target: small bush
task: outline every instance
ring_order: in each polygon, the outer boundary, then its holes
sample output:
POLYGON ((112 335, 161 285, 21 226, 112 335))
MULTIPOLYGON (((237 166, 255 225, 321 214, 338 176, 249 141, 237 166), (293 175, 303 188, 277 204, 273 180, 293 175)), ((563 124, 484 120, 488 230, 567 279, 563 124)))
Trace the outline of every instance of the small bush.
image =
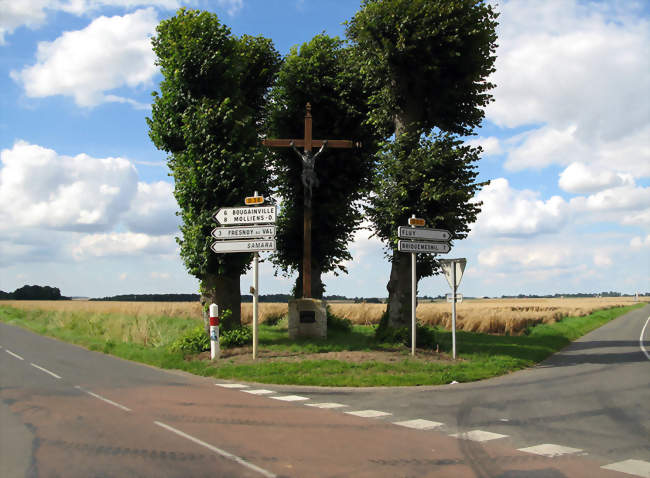
POLYGON ((286 315, 287 314, 276 312, 278 313, 271 313, 267 315, 264 319, 263 323, 269 326, 275 326, 279 324, 279 322, 283 320, 286 315))
POLYGON ((352 322, 348 319, 339 317, 332 312, 328 305, 326 309, 327 317, 327 326, 328 330, 337 330, 345 332, 348 332, 352 330, 352 322))
POLYGON ((193 353, 198 353, 210 349, 210 339, 203 326, 199 325, 174 341, 169 347, 172 352, 180 351, 186 354, 193 353))
MULTIPOLYGON (((405 327, 393 328, 388 325, 388 310, 382 316, 379 324, 375 330, 375 337, 379 343, 383 343, 402 344, 411 347, 411 331, 410 327, 405 327)), ((433 348, 439 343, 437 336, 436 329, 425 325, 416 324, 416 347, 421 348, 433 348)))
POLYGON ((220 334, 219 341, 221 347, 225 348, 241 346, 252 344, 253 337, 252 336, 252 329, 247 326, 243 326, 225 331, 220 334))

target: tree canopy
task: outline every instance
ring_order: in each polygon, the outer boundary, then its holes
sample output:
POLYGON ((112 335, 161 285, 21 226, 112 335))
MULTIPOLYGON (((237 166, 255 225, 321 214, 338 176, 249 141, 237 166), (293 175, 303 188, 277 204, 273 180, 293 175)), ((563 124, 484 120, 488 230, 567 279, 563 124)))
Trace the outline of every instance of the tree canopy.
MULTIPOLYGON (((358 74, 357 59, 340 39, 321 34, 299 47, 294 47, 286 57, 271 94, 268 137, 281 138, 303 138, 305 106, 309 101, 313 112, 313 138, 318 139, 348 139, 362 142, 361 149, 327 149, 316 159, 315 170, 320 184, 313 190, 312 213, 312 293, 314 297, 322 297, 324 288, 319 276, 326 271, 346 272, 342 262, 351 259, 348 245, 363 216, 358 203, 370 187, 378 135, 367 122, 368 109, 363 80, 358 74)), ((304 188, 301 180, 302 164, 295 151, 285 148, 274 150, 275 187, 282 200, 282 208, 278 223, 278 249, 274 261, 284 272, 299 271, 294 293, 300 297, 302 290, 303 213, 304 188)))
POLYGON ((176 15, 159 23, 152 42, 163 77, 159 92, 154 92, 151 118, 147 119, 151 139, 158 148, 169 153, 168 164, 175 183, 174 194, 180 208, 181 223, 180 254, 189 272, 201 280, 201 292, 205 298, 232 310, 235 324, 240 322, 240 303, 239 276, 248 269, 251 259, 251 254, 215 254, 210 250, 212 229, 216 224, 211 217, 219 207, 240 205, 245 197, 256 191, 268 196, 270 190, 269 171, 265 163, 265 152, 259 143, 259 129, 265 118, 266 94, 280 64, 280 57, 269 39, 243 35, 239 39, 212 13, 181 9, 176 15))
POLYGON ((379 126, 395 125, 394 131, 399 134, 407 128, 430 130, 435 127, 451 133, 469 134, 484 118, 483 108, 491 99, 490 90, 495 86, 486 80, 494 70, 496 42, 496 14, 490 5, 481 0, 362 0, 361 9, 347 25, 347 35, 357 46, 362 62, 362 69, 372 86, 373 120, 379 126))
MULTIPOLYGON (((484 117, 483 109, 491 100, 490 90, 495 86, 486 80, 494 70, 497 14, 483 0, 363 0, 361 9, 347 25, 347 34, 355 44, 371 96, 371 116, 373 124, 381 131, 394 134, 394 141, 386 144, 382 151, 369 213, 377 233, 388 247, 392 272, 387 287, 389 294, 388 316, 389 326, 410 326, 411 304, 410 257, 397 251, 396 231, 413 213, 425 219, 428 226, 449 229, 454 240, 463 238, 480 210, 480 204, 470 200, 482 184, 473 183, 476 177, 475 166, 480 150, 465 147, 452 135, 470 135, 484 117)), ((431 256, 419 254, 418 278, 435 273, 437 264, 431 256)))

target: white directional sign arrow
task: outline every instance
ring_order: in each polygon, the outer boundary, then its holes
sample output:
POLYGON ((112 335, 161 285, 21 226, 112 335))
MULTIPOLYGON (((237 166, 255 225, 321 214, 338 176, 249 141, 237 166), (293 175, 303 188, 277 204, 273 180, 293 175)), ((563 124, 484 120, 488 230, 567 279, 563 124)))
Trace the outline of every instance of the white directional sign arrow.
POLYGON ((216 253, 232 253, 249 252, 272 251, 276 251, 276 241, 273 239, 264 239, 260 240, 225 241, 214 242, 211 247, 212 251, 216 253))
POLYGON ((404 226, 398 226, 398 237, 402 239, 416 239, 436 241, 448 241, 451 237, 449 230, 426 228, 416 228, 404 226))
POLYGON ((228 225, 261 224, 276 223, 276 206, 254 206, 252 207, 230 207, 220 208, 213 217, 222 225, 228 225))
POLYGON ((449 243, 422 242, 418 241, 404 241, 400 240, 398 243, 398 249, 400 252, 423 253, 438 253, 443 254, 449 252, 451 248, 449 243))
POLYGON ((258 226, 223 227, 218 227, 212 230, 212 236, 216 239, 220 240, 239 239, 273 238, 276 233, 276 225, 260 225, 258 226))

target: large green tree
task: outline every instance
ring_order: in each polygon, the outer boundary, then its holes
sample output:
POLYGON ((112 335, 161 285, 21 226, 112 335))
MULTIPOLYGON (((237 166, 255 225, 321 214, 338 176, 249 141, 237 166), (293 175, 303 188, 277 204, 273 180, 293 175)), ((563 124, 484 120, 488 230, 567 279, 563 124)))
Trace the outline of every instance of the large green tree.
MULTIPOLYGON (((387 287, 389 294, 388 318, 391 326, 410 326, 411 305, 410 256, 397 251, 394 235, 398 225, 405 225, 410 214, 418 214, 427 219, 429 227, 447 227, 455 240, 465 237, 468 224, 474 221, 481 205, 470 201, 471 193, 481 186, 473 183, 475 177, 471 164, 477 160, 476 151, 461 148, 449 134, 468 135, 482 122, 485 107, 491 99, 490 91, 494 86, 486 79, 494 70, 496 42, 496 12, 483 0, 363 0, 361 9, 348 24, 347 33, 357 47, 362 63, 361 70, 367 80, 371 92, 372 120, 379 129, 394 132, 394 143, 385 147, 377 184, 377 197, 373 201, 370 214, 379 234, 389 247, 391 274, 387 287), (393 188, 393 201, 384 201, 385 188, 393 188), (430 135, 435 131, 445 131, 446 135, 430 135)), ((422 258, 419 277, 433 274, 436 265, 428 259, 422 258)))
MULTIPOLYGON (((346 272, 342 262, 351 259, 348 245, 362 218, 359 201, 370 187, 378 135, 367 121, 369 111, 364 83, 358 73, 358 60, 340 39, 321 34, 298 48, 294 47, 286 57, 272 92, 268 136, 275 138, 303 138, 305 106, 308 101, 312 106, 313 118, 313 138, 318 139, 347 139, 361 142, 362 147, 353 149, 326 149, 316 160, 315 169, 319 185, 313 189, 312 212, 312 297, 322 298, 324 287, 320 274, 331 271, 346 272)), ((282 209, 278 222, 278 250, 273 260, 285 272, 298 271, 299 275, 294 290, 296 297, 302 296, 303 213, 304 188, 301 179, 302 163, 296 152, 287 148, 274 149, 275 184, 282 201, 282 209)))
POLYGON ((169 153, 168 164, 175 183, 174 194, 180 209, 181 223, 180 254, 188 271, 199 279, 203 305, 213 302, 232 311, 232 319, 225 327, 240 325, 240 277, 250 265, 252 254, 216 254, 211 251, 211 230, 216 224, 212 216, 219 207, 241 205, 244 197, 256 192, 269 195, 269 171, 265 161, 265 152, 259 143, 259 134, 265 120, 266 96, 280 64, 280 58, 271 41, 262 37, 236 36, 212 13, 181 9, 172 17, 159 23, 152 42, 163 77, 159 92, 154 92, 151 118, 147 118, 150 137, 157 147, 169 153))

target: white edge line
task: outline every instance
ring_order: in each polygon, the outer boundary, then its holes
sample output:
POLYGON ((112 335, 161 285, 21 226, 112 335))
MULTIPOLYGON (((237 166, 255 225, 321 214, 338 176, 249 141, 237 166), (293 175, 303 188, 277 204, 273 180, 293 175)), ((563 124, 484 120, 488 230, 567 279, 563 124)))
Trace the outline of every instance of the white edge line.
POLYGON ((73 387, 90 395, 107 403, 123 410, 129 412, 132 410, 128 408, 127 407, 94 393, 84 389, 83 388, 79 386, 77 386, 73 387))
POLYGON ((246 461, 246 460, 214 446, 170 426, 158 421, 154 421, 155 424, 163 428, 204 447, 226 458, 236 462, 241 465, 257 472, 268 478, 276 478, 276 475, 271 472, 246 461))
POLYGON ((52 376, 57 379, 61 379, 61 376, 58 375, 38 365, 34 363, 30 363, 30 365, 52 376))
POLYGON ((8 349, 5 349, 6 352, 11 355, 20 360, 24 360, 24 358, 19 355, 15 353, 14 353, 8 349))
POLYGON ((650 361, 650 354, 646 349, 644 345, 644 337, 645 331, 647 327, 650 322, 650 316, 649 316, 641 332, 639 342, 640 340, 640 347, 643 352, 650 361))

